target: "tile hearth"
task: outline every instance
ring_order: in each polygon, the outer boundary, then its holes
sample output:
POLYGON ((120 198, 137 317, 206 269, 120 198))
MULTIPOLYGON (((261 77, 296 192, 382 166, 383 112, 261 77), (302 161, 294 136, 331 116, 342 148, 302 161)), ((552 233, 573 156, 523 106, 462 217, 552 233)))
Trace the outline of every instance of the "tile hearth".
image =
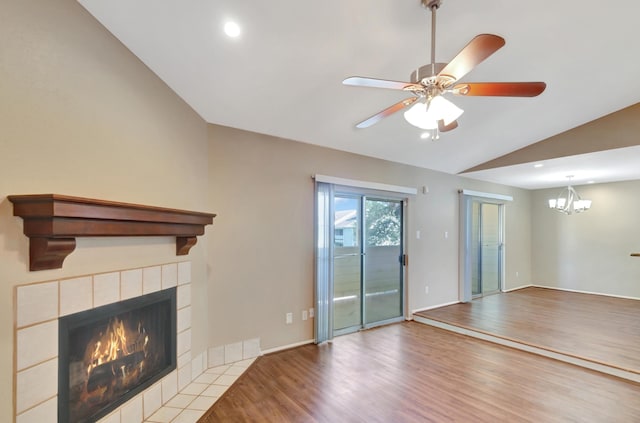
MULTIPOLYGON (((147 419, 144 423, 195 423, 225 392, 242 374, 253 362, 256 358, 253 358, 208 369, 187 386, 147 419)), ((111 423, 108 417, 100 423, 111 423)))

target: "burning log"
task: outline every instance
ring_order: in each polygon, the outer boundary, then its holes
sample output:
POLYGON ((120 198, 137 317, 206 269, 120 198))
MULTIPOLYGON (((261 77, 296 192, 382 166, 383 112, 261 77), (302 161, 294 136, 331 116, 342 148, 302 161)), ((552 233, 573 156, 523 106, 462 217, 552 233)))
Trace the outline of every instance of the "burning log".
POLYGON ((137 351, 133 353, 97 366, 91 370, 87 384, 87 392, 92 392, 99 388, 110 386, 113 382, 126 377, 128 373, 142 366, 145 358, 145 355, 143 351, 137 351))
POLYGON ((144 327, 139 321, 137 329, 131 333, 122 320, 114 317, 109 323, 106 329, 87 351, 89 358, 87 365, 87 373, 88 377, 86 387, 87 393, 92 393, 100 388, 108 389, 115 386, 123 384, 126 380, 139 374, 143 367, 146 356, 146 349, 149 339, 144 327), (127 338, 135 338, 133 342, 128 342, 127 338))

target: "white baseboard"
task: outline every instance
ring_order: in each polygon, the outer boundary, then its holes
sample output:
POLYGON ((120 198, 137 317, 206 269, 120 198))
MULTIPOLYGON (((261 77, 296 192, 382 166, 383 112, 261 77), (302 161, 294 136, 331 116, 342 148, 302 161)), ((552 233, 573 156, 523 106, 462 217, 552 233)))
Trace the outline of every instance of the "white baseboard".
POLYGON ((314 339, 309 339, 311 340, 307 340, 282 346, 272 348, 264 350, 261 351, 262 355, 268 354, 280 351, 297 347, 314 343, 314 339))
POLYGON ((551 286, 548 286, 533 284, 529 286, 540 288, 559 290, 569 292, 579 293, 586 294, 604 296, 625 299, 640 300, 640 297, 635 297, 619 295, 588 291, 571 289, 551 286))
POLYGON ((528 285, 524 285, 517 287, 504 290, 503 290, 500 292, 506 293, 522 289, 530 287, 534 287, 534 285, 530 284, 526 284, 528 285))
POLYGON ((451 302, 445 303, 418 309, 412 310, 411 313, 412 315, 416 313, 442 307, 457 304, 461 302, 459 301, 453 301, 451 302))

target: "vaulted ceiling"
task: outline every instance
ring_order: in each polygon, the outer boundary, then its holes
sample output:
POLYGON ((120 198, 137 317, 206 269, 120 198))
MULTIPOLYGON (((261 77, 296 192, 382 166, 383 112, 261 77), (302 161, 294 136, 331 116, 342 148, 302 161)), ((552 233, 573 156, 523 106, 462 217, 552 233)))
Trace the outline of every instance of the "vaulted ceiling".
POLYGON ((385 159, 455 174, 473 168, 467 176, 529 188, 538 188, 563 185, 567 174, 580 175, 575 184, 592 180, 599 182, 640 178, 640 155, 638 129, 640 95, 640 60, 638 56, 640 2, 625 0, 605 3, 593 0, 568 0, 557 2, 478 1, 444 0, 437 12, 436 62, 448 62, 478 33, 492 33, 506 38, 506 45, 470 72, 462 81, 546 81, 547 91, 534 98, 487 97, 447 97, 464 110, 457 129, 441 134, 440 140, 421 139, 423 131, 408 124, 399 112, 366 129, 356 129, 353 125, 408 96, 401 91, 343 86, 342 79, 355 75, 406 81, 413 70, 430 62, 431 14, 416 0, 329 0, 320 2, 203 0, 79 0, 96 18, 208 122, 385 159), (236 21, 242 30, 238 38, 229 38, 222 29, 228 20, 236 21), (532 162, 541 162, 545 166, 533 169, 532 162), (586 136, 590 148, 583 148, 586 136))

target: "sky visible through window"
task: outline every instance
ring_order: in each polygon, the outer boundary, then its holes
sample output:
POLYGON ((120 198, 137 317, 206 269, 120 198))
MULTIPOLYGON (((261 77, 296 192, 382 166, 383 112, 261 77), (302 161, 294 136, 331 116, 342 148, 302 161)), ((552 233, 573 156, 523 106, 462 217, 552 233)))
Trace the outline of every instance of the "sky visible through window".
POLYGON ((336 197, 334 203, 335 211, 353 210, 357 210, 358 206, 358 200, 354 198, 336 197))

